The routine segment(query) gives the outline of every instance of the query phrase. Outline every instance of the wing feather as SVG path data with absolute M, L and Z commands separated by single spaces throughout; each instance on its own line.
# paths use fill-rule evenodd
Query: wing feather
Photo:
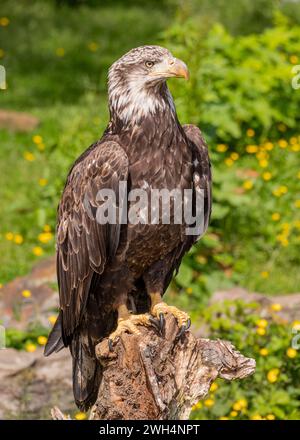
M 194 193 L 199 190 L 204 191 L 204 214 L 203 231 L 201 231 L 201 236 L 205 233 L 208 227 L 211 214 L 212 196 L 212 185 L 211 166 L 207 146 L 200 130 L 198 127 L 187 123 L 183 128 L 192 152 L 193 168 L 193 189 Z M 174 270 L 177 274 L 182 259 L 185 254 L 200 237 L 196 235 L 187 235 L 184 240 L 174 251 L 171 267 L 165 279 L 164 290 L 166 290 L 174 274 Z
M 97 208 L 101 205 L 96 196 L 101 189 L 116 189 L 120 181 L 127 181 L 128 175 L 128 159 L 125 152 L 117 142 L 106 142 L 96 144 L 89 151 L 89 153 L 82 156 L 82 160 L 77 161 L 69 174 L 58 210 L 57 245 L 57 269 L 60 297 L 60 306 L 62 313 L 63 342 L 67 345 L 84 312 L 94 271 L 101 275 L 105 267 L 108 258 L 111 253 L 117 251 L 119 240 L 119 233 L 120 225 L 102 225 L 97 222 L 96 217 Z

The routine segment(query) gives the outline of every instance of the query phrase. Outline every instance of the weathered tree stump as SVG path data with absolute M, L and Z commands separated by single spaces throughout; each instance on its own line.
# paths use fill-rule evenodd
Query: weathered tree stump
M 113 352 L 109 351 L 107 340 L 103 340 L 96 348 L 96 354 L 103 367 L 103 377 L 96 402 L 91 411 L 90 419 L 95 420 L 137 420 L 142 419 L 163 420 L 188 419 L 192 406 L 208 394 L 211 383 L 218 377 L 230 380 L 245 378 L 255 372 L 255 360 L 245 357 L 235 349 L 230 342 L 218 340 L 197 339 L 190 332 L 186 333 L 182 341 L 175 341 L 178 328 L 173 316 L 167 316 L 164 337 L 160 336 L 152 329 L 141 327 L 141 336 L 124 334 L 115 347 Z

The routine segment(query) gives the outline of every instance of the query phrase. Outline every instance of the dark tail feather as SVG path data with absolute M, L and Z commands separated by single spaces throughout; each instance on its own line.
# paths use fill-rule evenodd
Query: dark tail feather
M 73 391 L 76 404 L 81 411 L 86 411 L 95 403 L 97 396 L 101 380 L 102 372 L 101 366 L 95 357 L 92 357 L 80 340 L 80 335 L 73 337 L 71 352 L 73 360 Z
M 59 352 L 63 347 L 64 349 L 64 344 L 62 338 L 62 330 L 61 326 L 62 316 L 62 312 L 60 312 L 58 317 L 49 335 L 44 351 L 44 356 L 48 356 L 54 352 Z

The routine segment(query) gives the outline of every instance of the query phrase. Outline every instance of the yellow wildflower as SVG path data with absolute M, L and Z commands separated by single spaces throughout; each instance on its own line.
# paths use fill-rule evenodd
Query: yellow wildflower
M 40 151 L 44 151 L 45 149 L 45 144 L 43 143 L 39 144 L 38 143 L 37 147 Z
M 56 49 L 56 55 L 59 57 L 63 57 L 65 55 L 65 51 L 64 48 L 59 47 L 59 48 Z
M 272 150 L 274 146 L 273 143 L 269 142 L 268 142 L 264 144 L 265 148 L 267 151 L 271 151 Z
M 294 145 L 292 145 L 291 149 L 293 150 L 291 151 L 298 152 L 300 151 L 300 145 L 298 144 Z
M 96 52 L 98 50 L 99 46 L 96 42 L 90 42 L 88 45 L 88 49 L 92 52 Z
M 8 25 L 10 21 L 7 17 L 1 17 L 0 20 L 0 26 L 4 27 L 8 26 Z
M 5 236 L 6 240 L 11 241 L 14 239 L 14 234 L 11 232 L 9 232 L 5 234 Z
M 213 382 L 211 385 L 210 390 L 210 392 L 215 392 L 218 388 L 218 387 L 217 383 Z
M 23 155 L 24 159 L 30 162 L 34 161 L 35 159 L 35 157 L 33 153 L 26 151 Z
M 281 234 L 280 234 L 276 236 L 276 238 L 281 244 L 281 245 L 285 247 L 288 246 L 289 242 L 289 241 L 286 237 L 285 235 Z
M 243 409 L 247 408 L 248 404 L 247 400 L 243 398 L 244 399 L 240 399 L 238 402 L 240 405 L 241 409 Z
M 87 417 L 85 413 L 83 412 L 79 412 L 75 414 L 75 419 L 78 420 L 85 420 Z
M 189 288 L 186 288 L 186 293 L 188 294 L 192 294 L 193 293 L 193 289 L 191 287 L 187 287 Z
M 282 195 L 280 190 L 277 188 L 272 191 L 272 192 L 274 196 L 279 197 Z
M 274 368 L 270 370 L 267 374 L 267 380 L 271 383 L 275 383 L 278 379 L 278 378 L 280 371 L 278 368 Z
M 41 247 L 37 246 L 32 249 L 33 254 L 37 256 L 41 256 L 43 253 L 43 249 Z
M 256 333 L 261 336 L 264 336 L 266 334 L 266 330 L 263 328 L 259 327 L 256 329 Z
M 39 336 L 37 339 L 38 344 L 41 345 L 45 345 L 47 342 L 47 337 L 43 336 Z
M 261 160 L 266 159 L 270 158 L 269 157 L 269 153 L 268 153 L 264 151 L 259 151 L 256 155 L 257 159 Z
M 225 160 L 225 164 L 230 167 L 231 166 L 233 165 L 234 161 L 230 158 L 226 158 Z
M 293 322 L 292 325 L 292 329 L 295 330 L 300 330 L 300 321 L 297 320 Z
M 290 224 L 287 222 L 285 222 L 280 225 L 282 230 L 286 231 L 284 232 L 287 233 L 288 233 L 290 229 Z
M 220 418 L 219 416 L 219 420 L 229 420 L 229 418 L 225 416 L 221 416 Z
M 284 149 L 285 148 L 288 146 L 288 142 L 286 140 L 282 139 L 278 141 L 278 143 L 279 147 Z
M 248 128 L 250 129 L 247 129 L 246 133 L 248 137 L 254 137 L 255 133 L 255 132 L 252 128 Z
M 253 182 L 251 180 L 247 180 L 243 182 L 243 188 L 247 190 L 249 190 L 253 188 Z
M 273 221 L 279 221 L 281 217 L 279 213 L 273 213 L 271 217 Z
M 230 414 L 231 417 L 236 417 L 238 414 L 238 412 L 236 411 L 231 411 Z
M 291 55 L 290 58 L 290 62 L 293 64 L 297 64 L 299 59 L 297 55 Z
M 295 137 L 291 137 L 289 142 L 290 142 L 291 145 L 296 145 L 298 142 L 298 138 L 294 136 Z
M 34 352 L 36 349 L 36 345 L 31 343 L 30 343 L 25 346 L 25 350 L 28 352 Z
M 203 405 L 202 406 L 202 402 L 198 401 L 200 402 L 198 402 L 194 405 L 193 405 L 192 409 L 194 410 L 201 409 Z
M 272 311 L 278 312 L 282 310 L 282 305 L 279 303 L 273 303 L 270 308 L 271 308 Z
M 300 199 L 296 200 L 294 204 L 296 208 L 300 208 Z
M 47 243 L 53 238 L 53 234 L 50 232 L 45 232 L 38 235 L 38 240 L 43 243 Z
M 42 143 L 43 142 L 43 138 L 39 135 L 34 135 L 32 139 L 35 144 L 37 145 Z
M 261 356 L 267 356 L 269 353 L 268 349 L 266 348 L 261 348 L 259 352 Z
M 265 181 L 267 181 L 271 180 L 272 176 L 271 172 L 265 171 L 267 172 L 264 172 L 262 176 Z
M 262 271 L 260 275 L 261 275 L 261 277 L 265 279 L 270 277 L 268 276 L 270 275 L 268 271 Z
M 232 152 L 230 156 L 231 158 L 231 159 L 235 161 L 236 160 L 239 158 L 239 154 L 235 152 L 233 152 L 233 154 Z
M 258 414 L 255 414 L 251 416 L 251 420 L 262 420 L 262 416 Z
M 22 295 L 24 298 L 28 298 L 32 296 L 30 295 L 32 295 L 30 290 L 27 289 L 22 291 Z
M 258 151 L 258 146 L 254 145 L 247 145 L 246 147 L 246 151 L 251 154 L 259 152 Z
M 268 414 L 266 417 L 267 420 L 275 420 L 275 418 L 274 414 Z
M 283 194 L 287 193 L 288 189 L 287 186 L 283 185 L 279 187 L 280 192 Z
M 296 357 L 297 355 L 297 350 L 293 348 L 288 348 L 286 352 L 287 356 L 292 359 Z
M 204 405 L 207 407 L 212 407 L 215 403 L 214 399 L 209 398 L 209 399 L 204 400 Z
M 43 226 L 45 227 L 43 228 L 44 232 L 50 232 L 51 230 L 51 226 L 47 224 Z
M 47 185 L 48 181 L 46 178 L 40 178 L 39 181 L 38 180 L 40 186 L 42 186 L 42 187 Z
M 268 321 L 265 319 L 259 319 L 256 324 L 258 327 L 262 328 L 266 328 L 268 325 Z
M 232 405 L 234 411 L 240 411 L 246 408 L 247 408 L 248 404 L 248 403 L 246 399 L 241 399 L 237 401 L 233 404 L 233 407 Z
M 263 159 L 259 161 L 259 165 L 261 168 L 265 168 L 267 167 L 269 163 L 268 164 L 268 160 L 264 159 Z
M 48 317 L 48 321 L 53 325 L 54 325 L 57 319 L 57 316 L 53 315 L 52 315 Z
M 14 242 L 17 244 L 22 244 L 24 240 L 21 234 L 16 234 L 14 238 Z
M 284 194 L 287 193 L 288 189 L 287 186 L 283 185 L 273 190 L 273 194 L 278 197 L 279 197 Z
M 295 228 L 300 229 L 300 220 L 296 220 L 294 223 Z
M 218 144 L 216 148 L 218 152 L 226 152 L 228 150 L 228 146 L 225 144 Z
M 207 263 L 207 258 L 205 256 L 199 255 L 196 258 L 196 260 L 199 264 L 204 265 Z
M 285 132 L 287 129 L 286 125 L 282 123 L 278 124 L 278 130 L 281 132 Z

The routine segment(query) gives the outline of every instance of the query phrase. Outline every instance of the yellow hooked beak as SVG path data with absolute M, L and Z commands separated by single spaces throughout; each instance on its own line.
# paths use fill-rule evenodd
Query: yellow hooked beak
M 187 67 L 185 63 L 179 59 L 174 58 L 170 58 L 156 65 L 152 71 L 149 75 L 152 76 L 166 78 L 172 77 L 189 79 L 189 72 Z

